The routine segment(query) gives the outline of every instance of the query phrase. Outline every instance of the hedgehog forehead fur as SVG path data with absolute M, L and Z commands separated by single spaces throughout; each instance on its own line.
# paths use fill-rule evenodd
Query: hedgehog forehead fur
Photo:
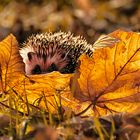
M 66 33 L 62 32 L 58 32 L 56 33 L 43 33 L 30 36 L 24 44 L 20 51 L 20 53 L 22 57 L 26 68 L 28 57 L 28 53 L 32 52 L 36 54 L 37 56 L 37 58 L 43 58 L 44 63 L 55 56 L 56 56 L 55 54 L 59 55 L 56 60 L 56 61 L 60 61 L 58 63 L 56 62 L 54 63 L 58 64 L 58 68 L 59 68 L 59 63 L 61 63 L 65 61 L 66 62 L 67 62 L 62 71 L 62 73 L 70 73 L 74 71 L 75 67 L 76 64 L 80 55 L 84 53 L 88 55 L 88 56 L 92 56 L 92 49 L 93 51 L 92 45 L 88 44 L 85 39 L 82 38 L 84 37 L 78 36 L 74 37 L 70 32 Z M 59 59 L 61 54 L 61 58 L 64 59 L 64 60 Z M 61 69 L 58 69 L 61 73 L 62 66 Z M 62 57 L 62 55 L 63 55 L 65 56 Z M 63 58 L 68 58 L 66 59 Z

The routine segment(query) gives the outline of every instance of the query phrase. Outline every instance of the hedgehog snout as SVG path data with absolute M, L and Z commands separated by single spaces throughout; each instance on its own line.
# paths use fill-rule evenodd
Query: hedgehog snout
M 30 75 L 31 74 L 40 74 L 49 73 L 55 71 L 60 71 L 61 73 L 61 69 L 62 69 L 67 65 L 67 61 L 65 59 L 61 58 L 61 55 L 56 54 L 52 57 L 50 57 L 50 55 L 45 57 L 45 59 L 43 56 L 39 56 L 33 52 L 29 52 L 27 55 L 27 59 L 28 58 L 26 62 L 25 63 L 25 68 L 26 74 Z

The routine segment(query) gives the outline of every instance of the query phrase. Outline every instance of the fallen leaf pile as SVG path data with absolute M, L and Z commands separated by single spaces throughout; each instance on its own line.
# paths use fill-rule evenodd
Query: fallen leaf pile
M 62 113 L 66 113 L 70 110 L 76 115 L 102 115 L 119 112 L 133 112 L 137 110 L 140 106 L 140 91 L 139 87 L 140 83 L 140 34 L 133 32 L 127 32 L 118 30 L 106 36 L 111 38 L 115 38 L 120 41 L 109 43 L 113 40 L 107 40 L 105 48 L 103 42 L 98 41 L 94 45 L 96 46 L 92 58 L 84 55 L 80 57 L 79 66 L 76 68 L 76 72 L 73 74 L 61 74 L 58 72 L 53 72 L 49 74 L 28 76 L 24 74 L 24 65 L 18 51 L 18 44 L 14 36 L 10 35 L 4 40 L 0 44 L 0 89 L 1 97 L 0 104 L 5 107 L 22 112 L 29 114 L 35 109 L 42 109 L 48 112 L 54 113 L 59 112 L 61 107 Z

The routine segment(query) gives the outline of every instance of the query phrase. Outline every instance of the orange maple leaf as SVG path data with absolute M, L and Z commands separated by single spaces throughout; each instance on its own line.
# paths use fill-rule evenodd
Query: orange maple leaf
M 76 98 L 81 102 L 83 102 L 83 104 L 88 103 L 88 107 L 85 111 L 89 108 L 93 110 L 95 114 L 100 115 L 117 112 L 131 112 L 137 109 L 140 105 L 140 87 L 139 89 L 140 83 L 140 34 L 132 32 L 127 32 L 119 30 L 109 35 L 110 36 L 115 37 L 120 39 L 121 41 L 111 46 L 98 49 L 95 50 L 92 58 L 87 57 L 89 56 L 84 55 L 80 57 L 80 65 L 75 74 L 72 83 L 72 90 Z
M 20 74 L 23 74 L 24 72 L 24 64 L 21 57 L 20 56 L 18 50 L 18 44 L 14 36 L 12 34 L 7 37 L 7 38 L 0 42 L 0 91 L 6 92 L 4 91 L 8 90 L 9 86 L 9 85 L 14 86 L 16 85 L 14 84 L 19 84 L 18 82 Z

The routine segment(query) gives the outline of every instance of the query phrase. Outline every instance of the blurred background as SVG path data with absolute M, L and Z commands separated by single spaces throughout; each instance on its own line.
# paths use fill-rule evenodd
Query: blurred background
M 140 0 L 0 0 L 0 41 L 10 33 L 12 33 L 16 36 L 18 41 L 22 44 L 26 39 L 26 38 L 32 34 L 42 32 L 49 32 L 47 31 L 55 32 L 60 30 L 65 32 L 70 31 L 75 35 L 82 35 L 89 43 L 93 43 L 101 34 L 106 34 L 111 32 L 120 28 L 123 29 L 136 31 L 140 31 Z

